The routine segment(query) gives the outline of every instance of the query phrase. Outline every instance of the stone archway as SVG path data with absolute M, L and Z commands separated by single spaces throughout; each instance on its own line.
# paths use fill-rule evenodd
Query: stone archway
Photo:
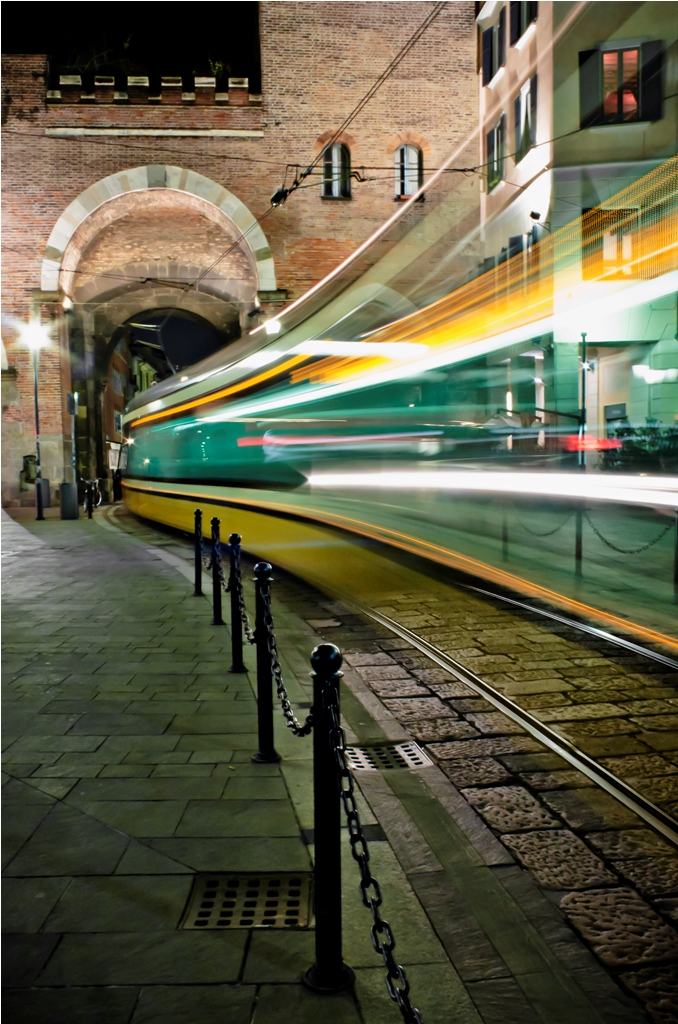
M 265 234 L 248 208 L 232 193 L 211 179 L 190 170 L 168 165 L 149 165 L 118 172 L 95 183 L 78 196 L 60 216 L 51 233 L 45 250 L 41 272 L 41 287 L 44 292 L 58 291 L 64 255 L 69 242 L 79 226 L 98 209 L 118 197 L 134 192 L 158 189 L 167 189 L 196 197 L 218 210 L 235 225 L 241 234 L 247 234 L 243 242 L 252 252 L 257 270 L 259 291 L 275 291 L 277 287 L 273 257 Z

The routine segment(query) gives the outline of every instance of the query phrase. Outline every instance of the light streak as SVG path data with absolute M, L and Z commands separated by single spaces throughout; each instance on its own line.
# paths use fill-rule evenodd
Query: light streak
M 620 502 L 678 509 L 678 477 L 637 477 L 621 474 L 613 479 L 601 476 L 587 477 L 578 473 L 543 473 L 534 472 L 402 470 L 398 471 L 372 471 L 364 473 L 329 473 L 311 474 L 307 480 L 311 487 L 334 489 L 387 489 L 415 491 L 423 489 L 438 491 L 459 491 L 551 497 L 583 500 Z
M 278 366 L 255 377 L 250 377 L 233 386 L 222 389 L 215 392 L 179 405 L 170 406 L 163 411 L 143 416 L 131 422 L 131 427 L 135 427 L 146 423 L 155 421 L 172 416 L 180 412 L 191 410 L 199 406 L 210 403 L 253 386 L 270 378 L 303 361 L 307 357 L 297 356 Z M 151 403 L 150 408 L 157 403 Z
M 286 512 L 321 523 L 339 526 L 359 535 L 386 542 L 409 553 L 414 552 L 435 561 L 508 587 L 523 594 L 547 601 L 584 617 L 599 620 L 625 632 L 630 632 L 646 640 L 678 650 L 678 639 L 571 598 L 496 567 L 411 535 L 385 527 L 381 527 L 347 516 L 315 509 L 262 500 L 229 498 L 225 501 L 216 499 L 215 510 L 224 505 L 261 510 L 263 514 L 279 511 Z M 187 497 L 209 502 L 210 496 L 206 489 L 194 490 L 139 486 L 123 479 L 123 487 L 131 491 L 170 498 Z
M 336 341 L 331 340 L 309 339 L 294 347 L 291 351 L 311 356 L 335 356 L 339 357 L 354 356 L 378 356 L 394 360 L 405 360 L 423 356 L 428 350 L 428 345 L 422 343 L 400 342 L 392 342 Z

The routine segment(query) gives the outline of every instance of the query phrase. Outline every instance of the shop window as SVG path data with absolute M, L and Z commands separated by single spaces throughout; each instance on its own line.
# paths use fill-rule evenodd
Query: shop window
M 591 210 L 584 210 L 582 218 L 582 275 L 584 280 L 621 280 L 636 276 L 636 267 L 635 263 L 639 210 L 632 208 L 605 210 L 597 208 Z
M 514 2 L 510 2 L 510 43 L 513 47 L 524 34 L 532 23 L 537 20 L 538 12 L 538 2 Z
M 504 114 L 486 136 L 487 182 L 488 192 L 495 188 L 503 178 L 504 172 L 505 128 L 506 119 Z
M 536 142 L 537 75 L 535 75 L 524 85 L 514 103 L 515 155 L 515 162 L 519 163 Z
M 335 143 L 325 149 L 323 164 L 324 171 L 323 180 L 323 198 L 346 199 L 351 198 L 351 171 L 350 152 L 347 146 L 341 143 Z
M 395 199 L 406 198 L 412 196 L 418 191 L 423 182 L 423 156 L 421 150 L 412 145 L 402 145 L 396 149 L 394 156 L 395 162 Z
M 663 112 L 663 45 L 660 40 L 632 47 L 588 50 L 579 52 L 580 122 L 582 128 L 610 124 L 622 124 L 640 121 L 655 121 L 661 119 Z
M 502 6 L 498 21 L 482 33 L 482 80 L 483 86 L 488 85 L 499 69 L 505 65 L 506 61 L 506 8 Z

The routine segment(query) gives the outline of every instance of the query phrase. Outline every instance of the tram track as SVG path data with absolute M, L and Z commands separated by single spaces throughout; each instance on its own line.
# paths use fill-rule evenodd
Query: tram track
M 439 667 L 476 692 L 548 749 L 562 758 L 642 819 L 648 826 L 678 847 L 678 822 L 626 783 L 545 724 L 466 667 L 408 628 L 400 624 L 392 618 L 366 606 L 359 606 L 361 612 L 387 628 L 417 649 Z M 678 669 L 678 664 L 667 658 L 620 639 L 619 646 Z M 548 617 L 602 637 L 610 642 L 618 642 L 616 637 L 590 627 L 581 627 L 573 621 L 545 612 Z M 532 607 L 515 601 L 509 602 L 534 612 Z M 500 600 L 497 595 L 474 588 L 469 588 Z

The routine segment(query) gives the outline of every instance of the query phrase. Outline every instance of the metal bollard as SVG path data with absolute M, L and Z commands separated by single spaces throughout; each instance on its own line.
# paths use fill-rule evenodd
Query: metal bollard
M 325 643 L 315 648 L 311 655 L 313 686 L 313 756 L 315 869 L 314 874 L 315 914 L 315 963 L 304 974 L 304 984 L 318 992 L 331 993 L 351 987 L 355 980 L 354 972 L 342 960 L 341 836 L 341 814 L 339 781 L 331 734 L 333 726 L 327 699 L 336 697 L 337 715 L 339 711 L 339 683 L 341 676 L 342 655 L 336 645 Z
M 220 552 L 220 519 L 214 516 L 211 521 L 211 526 L 212 534 L 211 538 L 212 544 L 212 582 L 213 604 L 213 625 L 224 625 L 222 614 L 222 604 L 220 570 L 221 557 Z
M 582 577 L 582 561 L 583 549 L 582 538 L 583 512 L 581 504 L 578 504 L 576 508 L 575 525 L 575 577 Z
M 86 486 L 86 499 L 87 513 L 88 519 L 92 519 L 93 515 L 93 489 L 92 485 L 89 481 Z
M 240 534 L 232 533 L 229 538 L 230 566 L 229 588 L 230 592 L 232 661 L 230 671 L 236 673 L 246 672 L 246 668 L 243 661 L 243 647 L 242 624 L 240 609 L 240 548 L 241 538 Z
M 258 740 L 259 749 L 252 759 L 255 763 L 278 763 L 281 759 L 274 746 L 272 668 L 271 655 L 268 643 L 268 635 L 270 624 L 267 620 L 267 614 L 270 607 L 270 588 L 272 567 L 269 563 L 261 562 L 254 566 L 256 615 L 255 632 L 257 668 Z
M 195 509 L 194 516 L 194 596 L 203 596 L 202 585 L 202 509 Z

